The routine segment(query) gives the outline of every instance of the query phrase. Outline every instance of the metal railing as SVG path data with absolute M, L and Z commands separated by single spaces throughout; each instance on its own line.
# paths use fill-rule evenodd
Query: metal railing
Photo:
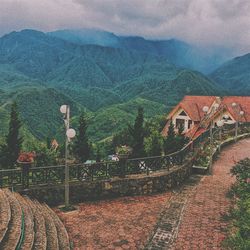
M 105 180 L 110 179 L 117 176 L 121 176 L 121 172 L 123 172 L 123 178 L 125 175 L 140 174 L 145 174 L 149 175 L 154 172 L 162 170 L 169 171 L 174 167 L 182 165 L 187 157 L 191 155 L 194 156 L 194 153 L 200 151 L 200 145 L 209 142 L 209 130 L 207 130 L 197 138 L 189 143 L 182 149 L 174 153 L 168 155 L 151 157 L 147 157 L 132 159 L 128 159 L 122 163 L 122 161 L 107 161 L 89 164 L 77 164 L 69 165 L 69 182 L 75 182 Z M 57 185 L 64 184 L 65 170 L 65 165 L 59 165 L 57 166 L 37 167 L 12 169 L 0 170 L 0 188 L 5 187 L 14 188 L 18 187 L 21 189 L 47 185 Z M 249 132 L 249 124 L 241 124 L 239 128 L 239 133 Z M 225 132 L 228 131 L 233 134 L 233 126 L 229 125 L 227 129 L 225 127 Z

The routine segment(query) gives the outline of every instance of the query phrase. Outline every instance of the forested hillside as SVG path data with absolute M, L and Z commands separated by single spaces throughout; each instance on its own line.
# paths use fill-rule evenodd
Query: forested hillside
M 136 111 L 138 106 L 144 107 L 146 118 L 150 118 L 156 115 L 163 115 L 186 94 L 207 95 L 217 95 L 225 93 L 224 89 L 220 87 L 199 72 L 181 68 L 171 64 L 165 56 L 160 56 L 153 53 L 146 53 L 146 49 L 139 51 L 132 48 L 128 39 L 125 46 L 114 48 L 97 45 L 83 45 L 78 42 L 66 41 L 48 34 L 32 30 L 26 30 L 19 32 L 13 32 L 0 38 L 0 96 L 1 138 L 5 134 L 8 121 L 9 106 L 13 99 L 17 101 L 23 122 L 28 131 L 37 139 L 44 140 L 48 137 L 62 137 L 63 123 L 59 108 L 63 104 L 69 104 L 72 110 L 73 122 L 83 109 L 88 114 L 90 124 L 89 133 L 94 141 L 102 140 L 123 128 L 135 118 Z
M 250 95 L 250 53 L 248 54 L 234 58 L 234 59 L 227 62 L 221 66 L 210 75 L 210 77 L 220 84 L 221 86 L 230 90 L 232 94 L 245 95 Z
M 176 39 L 162 40 L 151 40 L 136 36 L 119 36 L 107 31 L 92 29 L 68 30 L 59 30 L 48 33 L 50 36 L 55 37 L 81 45 L 92 44 L 108 47 L 117 48 L 121 48 L 127 50 L 131 50 L 164 57 L 170 62 L 179 67 L 185 67 L 205 73 L 211 72 L 224 62 L 230 58 L 232 58 L 232 51 L 221 47 L 205 48 L 198 47 Z

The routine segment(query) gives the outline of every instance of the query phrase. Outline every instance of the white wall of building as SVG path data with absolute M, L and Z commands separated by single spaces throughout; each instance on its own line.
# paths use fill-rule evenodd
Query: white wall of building
M 188 115 L 184 116 L 179 114 L 181 114 L 184 111 L 186 113 L 183 109 L 180 109 L 172 116 L 172 120 L 175 127 L 176 129 L 176 119 L 179 119 L 184 120 L 184 132 L 185 132 L 189 129 L 191 129 L 194 124 L 194 123 Z M 189 121 L 192 122 L 190 128 L 188 128 Z

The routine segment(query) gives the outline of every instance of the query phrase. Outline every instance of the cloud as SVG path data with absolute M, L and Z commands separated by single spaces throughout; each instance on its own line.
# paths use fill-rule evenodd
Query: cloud
M 0 0 L 0 35 L 15 30 L 19 30 L 25 28 L 33 28 L 47 31 L 65 28 L 76 28 L 93 27 L 111 31 L 123 35 L 140 35 L 148 38 L 159 39 L 177 38 L 192 43 L 203 46 L 219 46 L 231 48 L 241 48 L 242 51 L 250 51 L 250 0 L 147 0 Z

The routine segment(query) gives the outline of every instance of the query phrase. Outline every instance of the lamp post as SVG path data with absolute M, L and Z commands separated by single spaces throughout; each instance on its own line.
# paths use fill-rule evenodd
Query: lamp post
M 236 121 L 235 124 L 235 142 L 237 141 L 238 133 L 239 122 L 239 118 L 243 116 L 244 115 L 244 111 L 243 110 L 237 111 L 236 109 L 238 105 L 236 105 L 238 104 L 234 102 L 233 104 L 232 102 L 232 107 L 237 115 Z
M 76 133 L 74 129 L 70 128 L 70 109 L 69 105 L 63 105 L 60 107 L 60 111 L 63 115 L 64 113 L 64 120 L 66 132 L 65 133 L 66 138 L 65 141 L 65 208 L 69 207 L 69 169 L 67 161 L 68 159 L 68 145 L 71 139 L 75 137 Z
M 212 148 L 213 150 L 213 138 L 214 134 L 218 131 L 217 129 L 214 131 L 210 130 L 210 147 L 211 149 L 210 158 L 209 173 L 212 174 L 212 162 L 213 158 L 212 160 L 213 153 Z M 224 120 L 219 120 L 217 123 L 218 128 L 219 126 L 219 152 L 221 151 L 221 147 L 222 133 L 222 128 L 224 124 Z
M 217 122 L 217 126 L 219 127 L 219 143 L 220 141 L 219 148 L 219 153 L 221 151 L 221 147 L 222 133 L 222 128 L 224 124 L 224 120 L 221 120 Z
M 209 130 L 210 132 L 210 143 L 212 146 L 213 140 L 212 127 L 212 123 L 211 121 Z M 206 117 L 208 115 L 209 107 L 208 106 L 204 106 L 202 109 L 202 110 L 205 114 Z

